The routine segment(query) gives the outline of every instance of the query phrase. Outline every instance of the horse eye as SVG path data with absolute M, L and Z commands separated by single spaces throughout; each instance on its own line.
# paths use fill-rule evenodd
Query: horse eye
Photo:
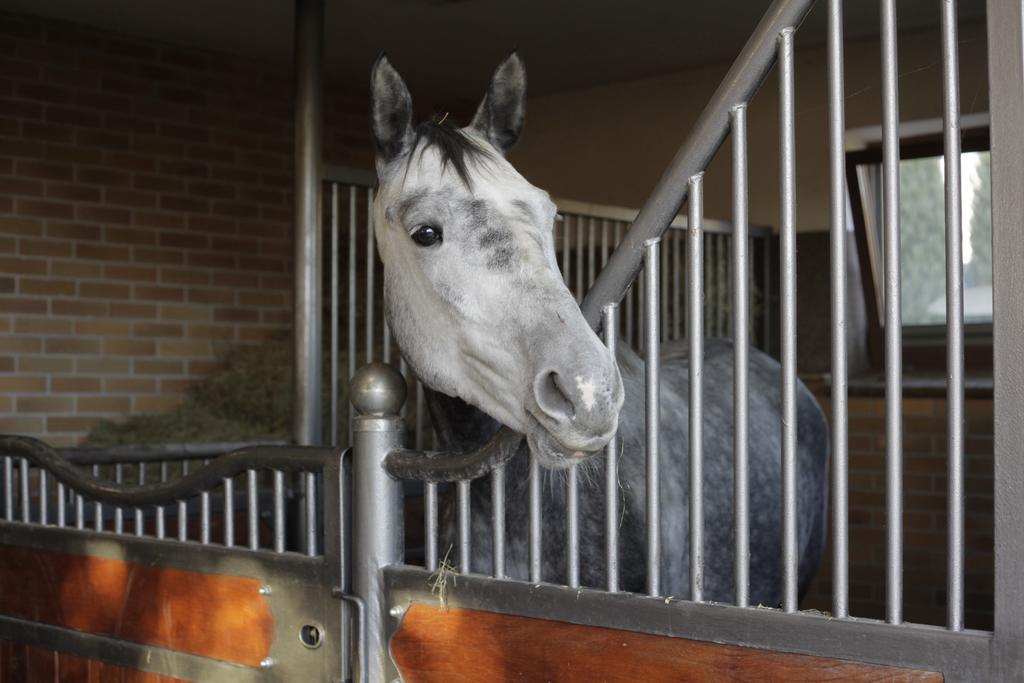
M 429 225 L 422 225 L 415 230 L 411 236 L 413 240 L 417 245 L 425 247 L 433 245 L 442 241 L 442 229 Z

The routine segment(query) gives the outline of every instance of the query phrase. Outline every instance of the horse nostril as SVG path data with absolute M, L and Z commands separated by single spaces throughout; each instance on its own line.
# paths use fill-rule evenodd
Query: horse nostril
M 540 373 L 536 378 L 534 388 L 536 401 L 539 408 L 551 418 L 561 420 L 574 418 L 575 412 L 574 404 L 560 384 L 560 376 L 554 371 Z

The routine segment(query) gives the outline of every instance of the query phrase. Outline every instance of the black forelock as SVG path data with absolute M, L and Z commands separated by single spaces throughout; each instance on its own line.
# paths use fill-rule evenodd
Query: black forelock
M 492 156 L 488 150 L 448 120 L 448 115 L 441 117 L 435 117 L 418 125 L 415 129 L 412 147 L 409 157 L 409 163 L 419 148 L 421 155 L 426 149 L 435 148 L 441 157 L 442 170 L 450 164 L 465 185 L 469 187 L 471 183 L 468 167 L 469 163 L 487 159 Z

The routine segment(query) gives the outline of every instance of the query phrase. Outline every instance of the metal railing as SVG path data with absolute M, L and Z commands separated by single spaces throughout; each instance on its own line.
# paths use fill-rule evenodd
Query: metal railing
M 843 35 L 841 0 L 828 0 L 828 127 L 831 314 L 831 385 L 832 614 L 798 613 L 797 594 L 796 385 L 796 196 L 794 34 L 813 3 L 807 0 L 778 0 L 772 4 L 618 248 L 612 252 L 581 303 L 586 318 L 613 347 L 621 326 L 621 301 L 647 311 L 641 335 L 646 370 L 647 594 L 660 597 L 658 467 L 659 450 L 658 365 L 662 336 L 664 238 L 681 206 L 688 200 L 686 322 L 690 347 L 690 600 L 667 608 L 682 610 L 685 627 L 655 626 L 663 607 L 579 588 L 571 594 L 572 605 L 558 608 L 560 592 L 494 579 L 503 577 L 504 496 L 493 496 L 493 579 L 459 578 L 460 605 L 616 627 L 660 632 L 944 672 L 952 680 L 1007 680 L 1024 675 L 1024 654 L 1020 647 L 1024 618 L 1024 595 L 1015 584 L 1024 565 L 1024 533 L 1019 523 L 1024 485 L 1024 459 L 1020 458 L 1024 341 L 1019 303 L 1024 284 L 1017 274 L 1024 256 L 1020 217 L 1024 212 L 1024 146 L 1018 133 L 1024 123 L 1024 13 L 1019 3 L 988 2 L 992 84 L 993 176 L 993 213 L 996 262 L 995 350 L 996 368 L 996 617 L 994 633 L 964 629 L 964 423 L 962 272 L 960 221 L 958 74 L 955 1 L 940 2 L 943 64 L 947 265 L 948 415 L 948 618 L 944 629 L 903 623 L 902 389 L 899 242 L 897 42 L 895 0 L 881 0 L 886 344 L 886 451 L 887 605 L 885 622 L 854 618 L 849 611 L 848 431 L 846 321 Z M 703 172 L 722 143 L 732 135 L 735 245 L 745 245 L 748 236 L 746 106 L 773 66 L 777 67 L 779 94 L 781 364 L 782 368 L 782 610 L 748 610 L 749 585 L 748 344 L 734 344 L 734 414 L 736 586 L 735 606 L 702 606 L 701 375 L 705 319 L 703 263 L 707 250 L 703 214 Z M 400 552 L 369 569 L 383 572 L 393 600 L 382 605 L 371 629 L 387 629 L 386 607 L 423 594 L 423 574 L 393 566 Z M 743 247 L 731 251 L 733 331 L 737 339 L 747 338 L 750 257 Z M 615 483 L 617 453 L 614 443 L 606 454 L 607 513 L 604 532 L 609 592 L 618 589 Z M 578 485 L 573 468 L 566 477 L 566 586 L 579 587 Z M 538 463 L 531 458 L 528 491 L 530 584 L 540 582 L 541 495 Z M 470 570 L 471 528 L 468 481 L 459 482 L 454 506 L 457 561 L 461 573 Z M 377 472 L 399 453 L 367 441 L 355 449 L 355 467 Z M 594 241 L 576 251 L 577 267 L 566 279 L 588 284 L 595 271 Z M 437 534 L 436 500 L 428 502 L 426 534 Z M 564 230 L 593 233 L 593 223 L 567 221 Z M 369 671 L 384 672 L 390 665 L 382 650 Z M 491 489 L 497 493 L 504 484 L 505 471 L 494 469 Z M 635 304 L 625 297 L 643 270 Z M 421 571 L 440 571 L 435 551 Z M 361 524 L 388 529 L 387 523 L 362 519 Z M 997 139 L 1008 144 L 997 157 Z

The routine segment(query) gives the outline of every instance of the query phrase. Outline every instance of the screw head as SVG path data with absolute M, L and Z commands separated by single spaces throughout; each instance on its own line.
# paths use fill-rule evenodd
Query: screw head
M 259 665 L 261 669 L 268 669 L 274 666 L 276 662 L 273 658 L 267 657 L 260 661 Z
M 272 595 L 272 590 L 271 586 L 267 585 L 263 585 L 258 589 L 259 595 Z
M 405 606 L 397 605 L 392 607 L 389 611 L 390 616 L 395 618 L 399 618 L 403 615 L 406 610 Z
M 373 363 L 364 366 L 357 371 L 350 382 L 349 393 L 350 399 L 357 412 L 362 415 L 397 415 L 405 401 L 407 389 L 405 380 L 395 368 L 385 363 Z

